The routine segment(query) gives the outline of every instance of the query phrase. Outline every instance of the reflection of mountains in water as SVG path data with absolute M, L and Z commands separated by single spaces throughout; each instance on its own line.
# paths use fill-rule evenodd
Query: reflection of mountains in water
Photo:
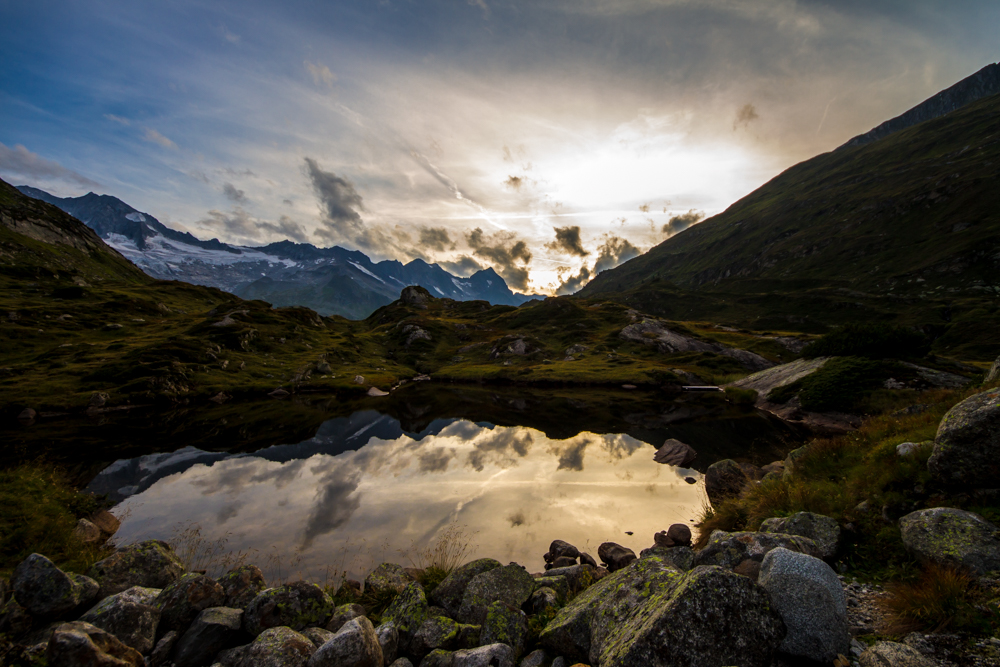
M 221 460 L 249 456 L 281 463 L 308 458 L 318 453 L 332 456 L 363 447 L 372 437 L 390 441 L 405 435 L 418 441 L 462 420 L 482 426 L 522 426 L 540 431 L 552 439 L 566 440 L 582 432 L 603 433 L 624 433 L 657 447 L 670 437 L 690 444 L 700 453 L 692 468 L 704 471 L 712 462 L 726 457 L 760 464 L 781 458 L 803 435 L 767 413 L 735 408 L 716 397 L 678 397 L 673 400 L 642 393 L 520 390 L 516 392 L 450 385 L 400 392 L 377 404 L 381 410 L 362 410 L 321 422 L 312 437 L 295 444 L 274 444 L 252 452 L 224 451 L 209 451 L 190 445 L 178 450 L 118 460 L 100 472 L 88 485 L 88 490 L 118 501 L 147 489 L 158 480 L 199 464 L 208 465 Z M 220 443 L 206 443 L 202 446 L 219 447 Z

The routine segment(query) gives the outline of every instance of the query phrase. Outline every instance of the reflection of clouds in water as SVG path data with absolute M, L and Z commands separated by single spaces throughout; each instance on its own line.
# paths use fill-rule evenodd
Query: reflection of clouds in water
M 232 494 L 240 493 L 246 486 L 273 481 L 276 489 L 281 490 L 297 478 L 307 461 L 306 459 L 296 460 L 278 465 L 255 457 L 245 457 L 226 461 L 222 464 L 218 463 L 212 466 L 213 474 L 196 480 L 192 485 L 201 490 L 202 495 L 210 495 L 223 491 Z
M 620 460 L 632 456 L 637 450 L 649 445 L 626 434 L 603 434 L 599 438 L 602 448 L 606 450 L 610 455 L 612 459 Z
M 233 518 L 236 517 L 239 511 L 237 504 L 227 504 L 220 507 L 220 508 L 216 516 L 217 520 L 220 525 Z
M 419 455 L 419 470 L 422 472 L 444 472 L 451 460 L 455 458 L 456 454 L 456 450 L 452 448 L 448 449 L 441 448 L 437 448 Z
M 486 465 L 493 465 L 503 469 L 509 468 L 518 464 L 514 454 L 519 458 L 526 457 L 534 441 L 534 436 L 530 430 L 521 428 L 499 428 L 492 432 L 486 431 L 485 437 L 473 439 L 474 450 L 468 454 L 467 465 L 478 472 L 483 471 Z
M 316 502 L 309 514 L 304 532 L 303 548 L 308 548 L 316 537 L 333 531 L 347 522 L 361 504 L 361 494 L 356 492 L 362 478 L 362 471 L 351 465 L 337 465 L 327 471 L 317 482 Z
M 505 519 L 510 522 L 512 528 L 525 525 L 527 523 L 527 519 L 524 511 L 519 509 L 509 514 Z
M 473 422 L 465 420 L 459 420 L 448 425 L 439 432 L 439 437 L 455 437 L 464 440 L 470 440 L 484 431 L 492 431 L 494 427 L 492 425 L 488 426 L 481 426 Z
M 551 441 L 549 451 L 558 457 L 558 465 L 557 470 L 562 470 L 583 471 L 583 464 L 584 452 L 586 448 L 593 441 L 589 436 L 580 436 L 564 441 Z

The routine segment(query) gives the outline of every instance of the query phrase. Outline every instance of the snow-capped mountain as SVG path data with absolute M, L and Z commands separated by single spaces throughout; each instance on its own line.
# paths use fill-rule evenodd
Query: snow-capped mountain
M 106 242 L 154 278 L 212 286 L 248 299 L 262 299 L 276 306 L 303 305 L 325 315 L 335 314 L 354 319 L 364 318 L 376 309 L 397 299 L 402 289 L 409 285 L 420 285 L 436 296 L 462 300 L 486 300 L 494 304 L 519 305 L 535 297 L 512 292 L 503 279 L 491 267 L 466 278 L 458 277 L 433 264 L 418 259 L 406 264 L 393 260 L 374 263 L 364 253 L 338 247 L 320 248 L 312 245 L 283 241 L 259 247 L 234 246 L 215 239 L 203 241 L 190 234 L 170 229 L 148 214 L 140 212 L 115 197 L 92 193 L 76 198 L 60 198 L 30 186 L 17 186 L 22 193 L 55 205 L 88 225 Z

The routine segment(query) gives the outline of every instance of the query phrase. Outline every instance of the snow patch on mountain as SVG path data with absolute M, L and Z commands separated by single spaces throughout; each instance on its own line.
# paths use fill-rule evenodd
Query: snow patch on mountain
M 362 272 L 374 278 L 383 284 L 386 284 L 384 280 L 371 272 L 362 266 L 352 261 L 348 261 L 349 265 L 350 264 Z

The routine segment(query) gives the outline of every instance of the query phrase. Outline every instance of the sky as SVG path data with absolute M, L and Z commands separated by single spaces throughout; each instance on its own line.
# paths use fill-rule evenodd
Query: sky
M 735 202 L 795 163 L 834 148 L 1000 58 L 1000 4 L 992 0 L 382 0 L 285 2 L 193 0 L 151 3 L 111 0 L 0 0 L 0 178 L 69 197 L 94 192 L 113 195 L 171 227 L 245 246 L 287 240 L 362 250 L 374 259 L 425 259 L 462 276 L 492 265 L 517 292 L 570 293 L 602 270 L 613 267 Z

